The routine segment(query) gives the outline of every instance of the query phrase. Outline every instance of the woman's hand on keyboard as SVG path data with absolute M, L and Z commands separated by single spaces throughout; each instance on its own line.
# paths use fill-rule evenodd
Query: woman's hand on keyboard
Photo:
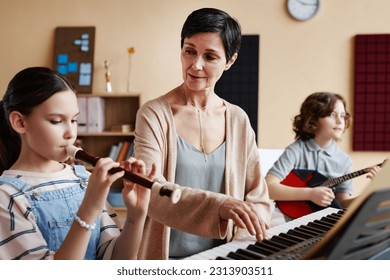
M 263 240 L 266 236 L 266 232 L 269 227 L 268 223 L 263 219 L 257 215 L 257 210 L 254 204 L 249 202 L 243 201 L 234 198 L 228 197 L 221 206 L 219 213 L 220 218 L 226 220 L 232 219 L 235 224 L 240 228 L 247 229 L 250 234 L 256 237 L 257 240 L 259 241 Z

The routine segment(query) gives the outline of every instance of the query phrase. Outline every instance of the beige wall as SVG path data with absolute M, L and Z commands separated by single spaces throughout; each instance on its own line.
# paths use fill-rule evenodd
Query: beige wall
M 93 86 L 95 93 L 104 91 L 104 72 L 103 61 L 107 59 L 112 63 L 112 80 L 114 91 L 122 92 L 126 90 L 127 64 L 127 48 L 133 46 L 136 50 L 132 62 L 132 91 L 142 92 L 142 102 L 160 95 L 169 90 L 181 82 L 181 72 L 179 55 L 180 29 L 187 15 L 193 10 L 201 7 L 210 6 L 220 8 L 228 12 L 240 21 L 244 34 L 260 34 L 259 146 L 265 148 L 281 148 L 292 142 L 291 119 L 297 112 L 302 101 L 310 93 L 321 90 L 334 91 L 345 95 L 351 106 L 353 101 L 353 39 L 355 34 L 382 33 L 390 33 L 390 0 L 322 0 L 320 12 L 309 22 L 298 22 L 290 18 L 286 12 L 286 0 L 137 0 L 11 0 L 0 0 L 0 35 L 1 41 L 0 64 L 0 97 L 4 94 L 8 82 L 16 72 L 25 67 L 38 65 L 51 66 L 54 41 L 54 29 L 58 26 L 96 26 L 94 82 Z M 381 161 L 389 153 L 381 152 L 353 152 L 351 142 L 351 130 L 346 133 L 340 147 L 351 155 L 354 162 L 354 169 L 359 169 Z M 358 191 L 368 182 L 364 177 L 354 180 Z

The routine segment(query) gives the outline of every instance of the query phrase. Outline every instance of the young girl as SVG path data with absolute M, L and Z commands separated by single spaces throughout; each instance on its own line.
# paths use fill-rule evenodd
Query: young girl
M 283 180 L 287 177 L 292 170 L 314 171 L 328 178 L 335 178 L 352 172 L 352 160 L 348 155 L 337 147 L 336 142 L 340 140 L 345 130 L 350 126 L 351 118 L 346 109 L 346 102 L 341 95 L 327 92 L 317 92 L 308 96 L 301 106 L 300 113 L 294 118 L 293 125 L 296 141 L 288 146 L 285 151 L 268 172 L 266 179 L 269 188 L 270 198 L 276 201 L 310 201 L 319 206 L 324 207 L 329 207 L 334 199 L 338 202 L 332 205 L 338 205 L 343 208 L 347 207 L 351 201 L 352 187 L 351 180 L 347 180 L 337 185 L 334 192 L 331 188 L 325 186 L 313 187 L 300 187 L 282 184 Z M 372 167 L 367 169 L 370 178 L 378 173 L 380 167 Z M 305 172 L 301 173 L 304 177 Z
M 145 166 L 143 162 L 132 159 L 127 162 L 117 163 L 106 157 L 99 160 L 92 174 L 87 173 L 83 166 L 71 166 L 62 162 L 68 159 L 65 148 L 75 142 L 77 134 L 77 118 L 79 114 L 76 92 L 67 80 L 48 68 L 34 67 L 22 70 L 10 82 L 4 97 L 0 104 L 0 175 L 0 219 L 1 223 L 0 236 L 0 259 L 136 259 L 140 243 L 151 191 L 127 181 L 122 192 L 127 211 L 127 218 L 121 232 L 118 222 L 106 201 L 111 184 L 124 175 L 124 171 L 113 174 L 108 172 L 111 168 L 120 166 L 125 169 L 140 173 L 145 173 Z M 149 175 L 153 176 L 154 170 Z

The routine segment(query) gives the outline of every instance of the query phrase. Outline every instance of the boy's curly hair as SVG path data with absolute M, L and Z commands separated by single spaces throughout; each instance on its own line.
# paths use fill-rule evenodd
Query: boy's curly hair
M 317 132 L 318 125 L 318 119 L 329 116 L 333 112 L 335 104 L 338 100 L 342 101 L 346 112 L 345 117 L 345 130 L 349 127 L 352 121 L 351 115 L 347 112 L 346 105 L 346 100 L 340 95 L 335 93 L 327 92 L 317 92 L 309 95 L 302 104 L 300 109 L 300 113 L 294 117 L 293 124 L 293 130 L 295 133 L 295 140 L 301 140 L 306 141 L 312 138 L 314 138 Z

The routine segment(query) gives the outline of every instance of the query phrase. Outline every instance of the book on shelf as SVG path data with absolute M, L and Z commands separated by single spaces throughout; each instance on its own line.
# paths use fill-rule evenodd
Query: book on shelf
M 113 144 L 110 149 L 109 156 L 113 161 L 115 161 L 117 157 L 118 153 L 118 144 Z
M 128 151 L 127 156 L 126 154 L 126 159 L 130 158 L 133 154 L 134 148 L 134 143 L 131 143 L 129 148 Z
M 118 162 L 127 160 L 132 153 L 132 145 L 130 142 L 126 141 L 122 141 L 120 142 L 112 145 L 110 149 L 109 156 L 111 159 Z
M 123 161 L 127 159 L 126 157 L 130 146 L 130 142 L 126 141 L 124 141 L 123 143 L 122 141 L 121 149 L 119 151 L 116 161 L 119 162 Z
M 78 97 L 78 104 L 80 112 L 78 119 L 78 133 L 99 133 L 104 131 L 105 125 L 105 102 L 104 98 L 100 97 Z
M 88 97 L 87 100 L 87 131 L 88 133 L 95 132 L 99 132 L 97 133 L 103 132 L 105 123 L 104 124 L 105 120 L 104 118 L 105 114 L 105 103 L 103 98 L 99 97 Z

